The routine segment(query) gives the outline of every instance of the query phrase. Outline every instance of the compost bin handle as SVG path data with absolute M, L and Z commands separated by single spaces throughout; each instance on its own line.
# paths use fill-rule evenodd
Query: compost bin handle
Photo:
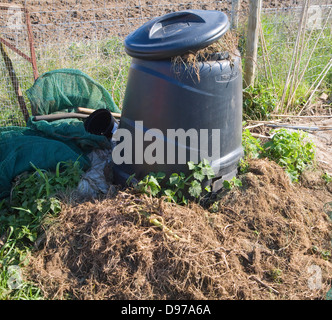
M 156 20 L 152 26 L 149 33 L 149 38 L 151 39 L 159 37 L 161 35 L 161 31 L 163 31 L 162 35 L 166 35 L 172 33 L 177 33 L 185 28 L 190 26 L 190 23 L 206 23 L 206 21 L 199 15 L 189 11 L 182 11 L 180 12 L 176 12 L 168 14 Z

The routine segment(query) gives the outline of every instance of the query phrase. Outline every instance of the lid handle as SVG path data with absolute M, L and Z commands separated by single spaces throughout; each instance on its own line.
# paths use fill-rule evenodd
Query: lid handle
M 181 31 L 185 28 L 189 27 L 191 23 L 205 23 L 206 21 L 200 16 L 194 13 L 186 11 L 180 11 L 182 12 L 177 12 L 166 15 L 157 20 L 152 26 L 149 33 L 149 38 L 152 39 L 168 36 L 170 36 Z

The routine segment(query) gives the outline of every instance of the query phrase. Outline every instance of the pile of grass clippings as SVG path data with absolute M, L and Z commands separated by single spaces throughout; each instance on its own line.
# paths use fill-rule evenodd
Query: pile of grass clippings
M 237 299 L 324 299 L 331 286 L 332 274 L 331 253 L 331 222 L 323 209 L 324 199 L 332 194 L 323 188 L 320 199 L 308 188 L 292 184 L 282 168 L 273 162 L 262 160 L 251 160 L 249 171 L 241 177 L 243 186 L 220 194 L 218 201 L 206 209 L 195 203 L 183 207 L 128 191 L 119 193 L 115 198 L 66 206 L 57 221 L 46 233 L 46 242 L 41 250 L 34 252 L 29 268 L 30 279 L 40 287 L 47 298 L 54 299 Z M 318 287 L 311 287 L 310 280 L 313 275 L 311 266 L 321 269 L 321 281 Z M 160 228 L 153 224 L 151 218 L 160 221 Z

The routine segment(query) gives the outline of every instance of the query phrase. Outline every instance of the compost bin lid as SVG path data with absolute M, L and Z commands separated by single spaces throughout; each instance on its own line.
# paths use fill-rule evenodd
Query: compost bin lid
M 125 40 L 125 50 L 131 56 L 137 58 L 155 60 L 164 59 L 183 54 L 191 50 L 197 50 L 206 47 L 219 39 L 229 28 L 229 24 L 227 16 L 223 12 L 212 10 L 185 10 L 167 14 L 153 19 L 143 25 L 135 31 L 128 35 Z

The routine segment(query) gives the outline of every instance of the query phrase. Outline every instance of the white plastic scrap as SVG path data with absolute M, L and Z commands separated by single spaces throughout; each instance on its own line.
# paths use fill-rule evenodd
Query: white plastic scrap
M 111 170 L 109 166 L 112 150 L 110 149 L 98 149 L 91 152 L 88 156 L 91 162 L 91 166 L 89 170 L 85 172 L 80 181 L 77 190 L 79 196 L 86 198 L 92 198 L 97 197 L 99 193 L 107 194 L 111 186 L 111 181 L 109 181 L 109 175 Z

